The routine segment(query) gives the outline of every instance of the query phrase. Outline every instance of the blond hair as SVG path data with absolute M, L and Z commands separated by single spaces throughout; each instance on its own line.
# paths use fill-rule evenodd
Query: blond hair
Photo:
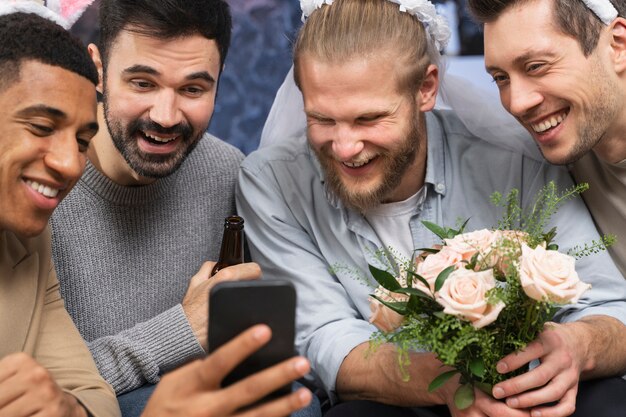
M 332 5 L 324 5 L 312 13 L 299 31 L 294 48 L 294 74 L 296 85 L 300 86 L 299 73 L 300 58 L 305 55 L 330 63 L 341 62 L 357 57 L 370 56 L 374 54 L 387 54 L 397 61 L 398 88 L 403 92 L 414 94 L 421 84 L 428 65 L 438 63 L 440 55 L 429 40 L 429 36 L 423 25 L 415 16 L 400 11 L 398 5 L 385 0 L 335 0 Z

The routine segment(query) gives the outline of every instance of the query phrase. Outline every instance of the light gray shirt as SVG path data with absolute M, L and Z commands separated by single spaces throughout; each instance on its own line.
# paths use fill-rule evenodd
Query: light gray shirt
M 261 265 L 264 277 L 291 280 L 298 290 L 296 346 L 311 362 L 315 375 L 332 397 L 339 367 L 346 356 L 358 345 L 369 340 L 374 327 L 367 322 L 370 314 L 368 297 L 376 286 L 368 271 L 368 263 L 375 263 L 374 255 L 383 245 L 362 215 L 347 208 L 326 188 L 322 171 L 305 137 L 277 146 L 261 149 L 244 160 L 238 182 L 237 203 L 239 212 L 246 220 L 246 231 L 253 259 Z M 499 148 L 471 135 L 453 113 L 442 111 L 427 113 L 428 149 L 426 176 L 427 197 L 408 225 L 416 248 L 428 247 L 441 241 L 421 224 L 424 219 L 450 228 L 469 217 L 467 231 L 496 226 L 503 213 L 490 203 L 490 196 L 495 190 L 505 194 L 513 188 L 519 189 L 522 207 L 527 207 L 546 183 L 553 179 L 561 190 L 573 185 L 568 172 L 564 169 Z M 626 284 L 607 253 L 603 252 L 577 261 L 577 271 L 583 280 L 594 285 L 575 305 L 567 305 L 558 312 L 556 320 L 571 321 L 588 315 L 601 314 L 612 316 L 626 323 Z M 583 203 L 578 197 L 563 206 L 548 227 L 558 226 L 557 240 L 562 250 L 600 237 Z M 359 277 L 369 277 L 369 284 Z

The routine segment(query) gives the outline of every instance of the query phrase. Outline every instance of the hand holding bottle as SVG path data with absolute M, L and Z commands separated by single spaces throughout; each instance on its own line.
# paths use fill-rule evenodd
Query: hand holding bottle
M 261 277 L 261 270 L 257 263 L 244 263 L 220 270 L 215 276 L 211 278 L 210 274 L 216 263 L 214 262 L 205 262 L 202 266 L 199 271 L 191 280 L 186 294 L 182 302 L 182 307 L 198 341 L 205 350 L 207 349 L 208 307 L 208 295 L 211 288 L 219 282 L 228 281 L 253 280 Z

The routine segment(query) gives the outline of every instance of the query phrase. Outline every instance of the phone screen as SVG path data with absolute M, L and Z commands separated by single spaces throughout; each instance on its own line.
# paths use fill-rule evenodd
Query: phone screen
M 221 383 L 224 387 L 294 356 L 296 291 L 292 284 L 286 281 L 270 280 L 261 280 L 257 281 L 241 281 L 218 283 L 211 289 L 209 303 L 208 349 L 210 353 L 255 324 L 265 323 L 272 329 L 272 338 L 268 343 L 234 369 Z M 286 385 L 264 400 L 275 398 L 291 392 L 291 385 Z

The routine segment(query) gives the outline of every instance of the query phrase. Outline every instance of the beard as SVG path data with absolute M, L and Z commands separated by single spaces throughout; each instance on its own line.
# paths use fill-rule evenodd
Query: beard
M 107 91 L 105 87 L 103 95 L 104 117 L 113 143 L 132 170 L 142 177 L 153 178 L 161 178 L 169 176 L 177 170 L 197 145 L 208 125 L 198 132 L 194 132 L 193 128 L 187 121 L 168 128 L 164 128 L 151 120 L 135 119 L 125 125 L 118 119 L 113 116 L 110 110 Z M 152 154 L 142 151 L 139 146 L 137 136 L 141 136 L 146 140 L 150 141 L 142 131 L 150 131 L 164 136 L 171 135 L 180 136 L 178 147 L 172 154 Z
M 414 107 L 412 113 L 411 122 L 405 134 L 405 139 L 394 148 L 385 150 L 377 155 L 377 163 L 382 171 L 382 180 L 366 189 L 361 189 L 345 183 L 337 164 L 337 160 L 332 156 L 331 145 L 327 145 L 318 150 L 314 150 L 324 173 L 326 183 L 332 192 L 348 207 L 363 213 L 373 207 L 382 203 L 397 188 L 415 160 L 422 143 L 426 143 L 425 135 L 419 127 L 424 124 L 424 119 Z M 357 185 L 360 180 L 356 179 Z M 362 182 L 368 181 L 365 178 Z

